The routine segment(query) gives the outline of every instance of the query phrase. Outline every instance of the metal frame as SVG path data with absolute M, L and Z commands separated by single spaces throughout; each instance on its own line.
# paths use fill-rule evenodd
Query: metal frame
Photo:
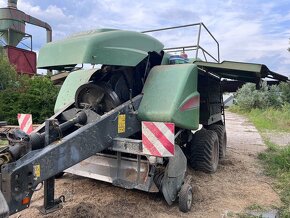
M 38 184 L 48 179 L 87 158 L 97 153 L 102 151 L 112 145 L 114 138 L 123 137 L 129 137 L 137 132 L 141 131 L 141 122 L 137 119 L 137 115 L 132 108 L 138 108 L 142 98 L 142 95 L 138 95 L 130 101 L 124 103 L 116 108 L 105 114 L 94 122 L 87 124 L 58 141 L 54 141 L 48 146 L 40 150 L 33 150 L 15 162 L 2 166 L 1 172 L 2 180 L 2 191 L 9 206 L 10 214 L 15 213 L 29 207 L 29 204 L 22 204 L 22 199 L 30 198 Z M 126 131 L 123 133 L 118 133 L 118 114 L 126 114 Z M 52 199 L 53 194 L 51 192 L 49 187 L 54 184 L 48 184 L 47 195 L 50 195 L 49 199 Z
M 166 28 L 156 29 L 144 31 L 141 33 L 148 33 L 164 31 L 175 29 L 185 28 L 192 27 L 198 27 L 197 43 L 196 45 L 184 46 L 168 48 L 163 49 L 166 51 L 174 51 L 176 52 L 181 51 L 185 52 L 186 51 L 196 51 L 195 56 L 195 60 L 196 58 L 197 60 L 199 51 L 200 49 L 204 57 L 206 62 L 207 60 L 206 54 L 207 55 L 217 62 L 219 63 L 220 61 L 220 54 L 219 43 L 206 26 L 202 22 L 200 23 L 196 23 L 185 25 L 170 27 Z M 217 47 L 217 58 L 215 57 L 203 48 L 200 44 L 200 40 L 202 29 L 204 29 L 214 41 L 216 43 Z
M 0 121 L 0 127 L 6 126 L 7 125 L 7 121 Z
M 52 177 L 44 181 L 44 203 L 42 207 L 40 208 L 40 212 L 43 214 L 47 214 L 53 212 L 62 208 L 60 197 L 59 199 L 55 199 L 55 179 L 53 175 Z M 52 128 L 57 121 L 56 119 L 45 120 L 45 147 L 49 145 L 49 144 L 53 142 L 50 135 L 52 130 Z
M 6 44 L 1 38 L 0 40 L 0 44 L 1 42 L 2 46 L 9 46 L 10 42 L 9 39 L 10 41 L 10 32 L 13 31 L 19 33 L 23 33 L 24 35 L 20 42 L 19 43 L 21 44 L 31 51 L 33 50 L 32 39 L 32 35 L 25 33 L 15 30 L 11 29 L 6 29 L 8 30 L 4 30 L 0 31 L 0 39 L 7 31 L 8 35 L 8 41 Z M 26 39 L 30 39 L 30 47 L 24 43 L 22 42 L 26 40 Z

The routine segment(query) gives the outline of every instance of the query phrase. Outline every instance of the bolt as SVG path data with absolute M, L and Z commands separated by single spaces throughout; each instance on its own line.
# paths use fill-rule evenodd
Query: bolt
M 29 191 L 31 188 L 32 190 L 32 185 L 33 187 L 32 183 L 29 183 L 28 186 Z

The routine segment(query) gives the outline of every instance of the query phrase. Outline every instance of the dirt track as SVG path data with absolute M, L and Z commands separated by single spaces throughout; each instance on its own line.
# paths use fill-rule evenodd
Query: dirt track
M 115 187 L 110 184 L 79 177 L 67 174 L 61 179 L 57 180 L 56 195 L 65 194 L 67 202 L 64 205 L 63 209 L 45 217 L 154 217 L 227 217 L 226 214 L 241 212 L 246 208 L 255 204 L 265 207 L 280 206 L 280 201 L 278 195 L 274 192 L 271 186 L 271 179 L 263 175 L 262 168 L 257 158 L 257 154 L 265 149 L 263 142 L 255 127 L 244 118 L 235 114 L 228 112 L 226 118 L 227 118 L 228 148 L 227 158 L 221 162 L 217 173 L 211 175 L 194 171 L 189 168 L 189 172 L 193 177 L 192 185 L 196 186 L 195 201 L 190 213 L 184 214 L 179 211 L 177 203 L 172 206 L 168 206 L 163 198 L 160 194 L 151 194 L 134 190 L 127 190 Z M 33 202 L 29 209 L 15 215 L 13 217 L 40 217 L 41 215 L 37 209 L 43 202 L 42 190 L 33 195 Z

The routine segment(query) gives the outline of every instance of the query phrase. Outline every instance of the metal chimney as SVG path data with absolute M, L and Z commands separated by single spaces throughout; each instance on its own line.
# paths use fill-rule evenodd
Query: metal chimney
M 17 9 L 17 1 L 19 0 L 8 0 L 8 7 L 11 8 Z
M 19 43 L 23 38 L 25 34 L 25 23 L 28 23 L 37 26 L 45 28 L 47 32 L 47 42 L 53 41 L 52 40 L 52 30 L 49 24 L 31 16 L 26 14 L 23 12 L 17 9 L 17 0 L 8 0 L 8 7 L 6 8 L 0 8 L 0 37 L 2 36 L 7 45 L 16 46 L 19 44 Z

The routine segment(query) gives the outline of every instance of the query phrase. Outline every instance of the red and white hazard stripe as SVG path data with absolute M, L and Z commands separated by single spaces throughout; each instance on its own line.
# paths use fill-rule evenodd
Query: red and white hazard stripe
M 30 114 L 18 114 L 18 121 L 20 129 L 26 133 L 29 134 L 33 131 L 32 119 L 32 115 Z
M 174 130 L 175 126 L 173 123 L 155 122 L 142 122 L 142 135 L 143 153 L 146 154 L 154 156 L 163 157 L 169 157 L 174 155 L 175 148 L 174 145 Z

